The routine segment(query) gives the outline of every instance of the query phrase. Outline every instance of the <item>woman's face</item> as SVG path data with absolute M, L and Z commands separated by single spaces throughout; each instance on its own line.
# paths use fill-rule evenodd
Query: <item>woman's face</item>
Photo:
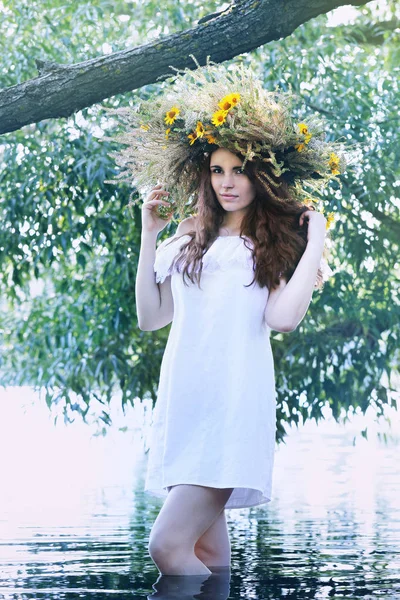
M 211 185 L 221 206 L 228 212 L 241 211 L 245 209 L 251 204 L 255 197 L 255 187 L 246 174 L 241 171 L 243 161 L 237 156 L 231 152 L 223 148 L 219 148 L 211 154 L 210 166 L 211 176 Z

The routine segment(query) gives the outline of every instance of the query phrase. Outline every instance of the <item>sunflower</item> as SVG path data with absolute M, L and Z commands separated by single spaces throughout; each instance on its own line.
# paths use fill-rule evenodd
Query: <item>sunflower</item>
M 339 166 L 340 160 L 338 156 L 334 153 L 333 152 L 330 154 L 330 158 L 328 164 L 330 168 L 333 175 L 339 175 L 340 173 Z
M 205 133 L 205 129 L 203 125 L 199 120 L 197 123 L 196 131 L 196 135 L 198 139 L 199 138 L 203 137 Z
M 295 149 L 299 152 L 302 152 L 305 148 L 305 143 L 300 143 L 295 145 Z
M 164 119 L 166 123 L 166 124 L 171 125 L 173 124 L 177 117 L 180 113 L 180 109 L 178 107 L 174 106 L 168 111 L 167 111 Z
M 300 123 L 296 124 L 298 125 L 300 132 L 303 135 L 308 135 L 309 133 L 308 126 L 304 123 Z
M 190 145 L 194 145 L 192 144 L 196 141 L 197 137 L 197 134 L 195 133 L 191 133 L 187 136 L 190 141 Z
M 297 125 L 299 128 L 301 134 L 305 136 L 304 143 L 307 144 L 308 144 L 312 136 L 312 135 L 309 131 L 308 126 L 304 123 L 298 123 Z
M 204 136 L 209 144 L 216 144 L 217 142 L 216 138 L 214 136 L 214 132 L 211 128 L 207 127 L 204 132 Z
M 228 111 L 226 110 L 222 110 L 222 109 L 215 112 L 212 117 L 211 122 L 217 127 L 221 126 L 226 120 L 226 115 L 227 117 Z
M 238 93 L 231 93 L 223 98 L 218 104 L 221 110 L 226 111 L 228 111 L 239 103 L 240 99 L 240 94 Z

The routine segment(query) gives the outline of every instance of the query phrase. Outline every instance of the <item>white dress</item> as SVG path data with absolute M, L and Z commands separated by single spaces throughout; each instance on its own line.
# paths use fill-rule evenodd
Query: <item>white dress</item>
M 253 278 L 253 264 L 251 252 L 239 236 L 218 237 L 203 257 L 203 269 L 200 282 L 201 290 L 186 277 L 187 287 L 176 267 L 171 272 L 171 264 L 181 245 L 191 238 L 187 235 L 179 236 L 174 235 L 161 243 L 156 250 L 155 270 L 157 283 L 170 276 L 174 306 L 174 316 L 161 365 L 157 399 L 151 425 L 145 491 L 160 498 L 168 495 L 167 487 L 179 484 L 192 484 L 221 488 L 234 488 L 225 508 L 229 509 L 255 506 L 270 502 L 276 433 L 276 398 L 274 364 L 270 341 L 270 328 L 265 324 L 264 315 L 269 292 L 256 283 L 246 288 Z M 247 244 L 252 248 L 252 241 L 248 238 Z

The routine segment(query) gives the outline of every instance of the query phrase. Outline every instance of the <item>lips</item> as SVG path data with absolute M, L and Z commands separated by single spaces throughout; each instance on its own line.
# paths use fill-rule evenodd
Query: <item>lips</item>
M 221 195 L 223 198 L 232 199 L 237 198 L 237 196 L 225 194 L 221 194 Z

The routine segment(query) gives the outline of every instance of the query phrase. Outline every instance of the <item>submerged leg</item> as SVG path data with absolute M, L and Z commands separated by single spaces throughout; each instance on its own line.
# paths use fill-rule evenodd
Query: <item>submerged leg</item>
M 221 513 L 234 488 L 227 488 L 221 489 L 195 485 L 184 484 L 172 486 L 151 531 L 148 548 L 150 555 L 162 574 L 171 575 L 201 575 L 212 573 L 207 567 L 195 554 L 195 544 L 199 539 L 210 527 Z

